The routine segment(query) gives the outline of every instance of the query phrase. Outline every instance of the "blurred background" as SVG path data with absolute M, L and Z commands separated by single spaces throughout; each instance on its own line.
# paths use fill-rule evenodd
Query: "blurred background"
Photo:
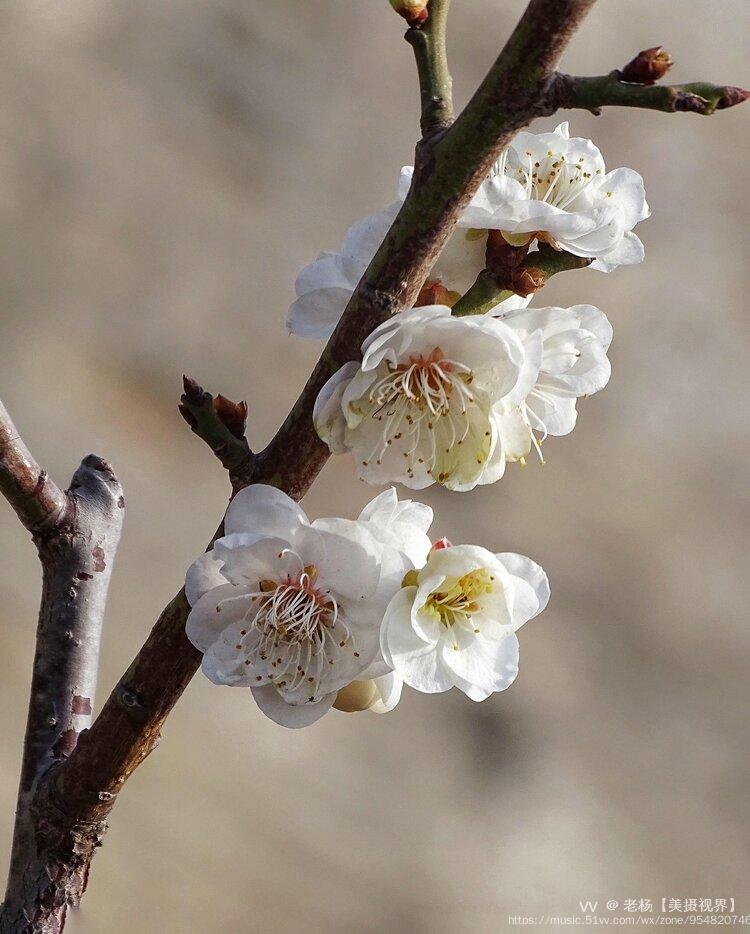
M 610 167 L 629 165 L 644 175 L 654 217 L 640 227 L 647 263 L 605 275 L 584 271 L 557 277 L 544 292 L 543 304 L 595 303 L 614 322 L 613 377 L 606 391 L 582 403 L 576 432 L 546 445 L 547 466 L 512 467 L 498 485 L 461 496 L 431 489 L 423 496 L 436 510 L 435 534 L 530 555 L 547 568 L 554 594 L 548 611 L 521 631 L 521 672 L 512 689 L 477 706 L 456 691 L 432 698 L 409 691 L 390 716 L 331 714 L 310 730 L 286 731 L 261 716 L 245 694 L 195 678 L 167 724 L 160 749 L 137 772 L 123 793 L 72 932 L 438 932 L 493 932 L 509 928 L 508 916 L 543 911 L 572 915 L 583 898 L 737 897 L 738 910 L 750 911 L 748 709 L 750 690 L 748 440 L 747 110 L 705 118 L 611 109 L 600 117 L 568 112 L 574 135 L 594 136 Z M 129 504 L 105 629 L 99 703 L 128 663 L 214 528 L 227 500 L 227 478 L 176 413 L 182 372 L 250 406 L 250 444 L 261 448 L 294 401 L 320 348 L 284 333 L 295 273 L 321 249 L 337 249 L 349 223 L 391 200 L 399 167 L 410 162 L 418 121 L 416 78 L 401 23 L 384 0 L 211 0 L 7 0 L 0 9 L 0 392 L 36 457 L 64 484 L 83 454 L 94 450 L 115 464 Z M 677 61 L 672 78 L 747 84 L 748 4 L 731 0 L 600 0 L 563 61 L 570 72 L 606 73 L 643 48 L 662 42 Z M 0 855 L 9 849 L 39 588 L 35 549 L 3 501 L 0 524 Z M 464 101 L 496 55 L 524 4 L 519 0 L 454 0 L 450 40 L 457 104 Z M 347 458 L 332 460 L 304 503 L 310 515 L 355 515 L 374 492 L 355 480 Z

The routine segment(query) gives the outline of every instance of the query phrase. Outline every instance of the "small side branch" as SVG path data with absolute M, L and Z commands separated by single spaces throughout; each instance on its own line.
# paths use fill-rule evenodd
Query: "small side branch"
M 419 79 L 421 106 L 421 118 L 420 122 L 423 138 L 448 127 L 453 122 L 452 80 L 448 66 L 446 42 L 447 19 L 450 0 L 430 0 L 426 10 L 427 16 L 423 23 L 412 25 L 404 36 L 414 50 Z
M 101 633 L 112 566 L 121 531 L 124 507 L 121 487 L 110 466 L 100 458 L 89 454 L 74 474 L 70 489 L 64 494 L 37 466 L 4 409 L 0 404 L 0 471 L 2 490 L 36 541 L 42 568 L 43 581 L 8 885 L 5 901 L 0 909 L 0 931 L 61 931 L 67 905 L 77 903 L 85 887 L 87 864 L 77 860 L 76 851 L 87 834 L 98 840 L 104 828 L 89 826 L 76 832 L 76 842 L 71 842 L 68 862 L 50 878 L 50 849 L 57 850 L 60 841 L 46 838 L 49 807 L 40 821 L 39 801 L 47 778 L 73 751 L 82 732 L 90 727 L 96 687 Z
M 32 536 L 42 535 L 45 529 L 53 529 L 65 516 L 69 503 L 63 491 L 48 477 L 35 460 L 19 435 L 4 405 L 0 400 L 0 491 L 15 511 L 19 519 Z
M 238 488 L 245 485 L 252 471 L 254 456 L 245 437 L 245 429 L 248 411 L 246 402 L 235 403 L 222 395 L 214 397 L 189 376 L 183 376 L 184 391 L 181 397 L 179 411 L 194 433 L 201 437 L 214 453 L 229 474 L 233 487 Z
M 472 286 L 452 308 L 452 315 L 459 316 L 485 314 L 501 302 L 515 294 L 527 297 L 542 288 L 552 276 L 565 271 L 584 268 L 591 264 L 592 258 L 578 257 L 564 251 L 555 250 L 543 243 L 535 253 L 519 255 L 518 262 L 496 263 L 481 272 Z M 516 248 L 508 247 L 508 254 L 513 255 L 519 252 Z
M 737 105 L 748 99 L 750 92 L 736 87 L 715 85 L 710 83 L 700 82 L 678 85 L 651 85 L 628 83 L 619 79 L 620 71 L 608 75 L 587 77 L 557 74 L 553 80 L 551 94 L 556 106 L 563 109 L 578 108 L 597 113 L 605 106 L 620 106 L 654 110 L 668 113 L 687 112 L 708 115 Z

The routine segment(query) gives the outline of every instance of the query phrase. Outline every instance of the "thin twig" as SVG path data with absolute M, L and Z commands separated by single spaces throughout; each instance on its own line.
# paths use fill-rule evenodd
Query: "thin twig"
M 421 117 L 420 122 L 423 138 L 448 127 L 453 120 L 452 81 L 448 65 L 446 42 L 448 10 L 451 0 L 430 0 L 427 9 L 427 18 L 422 24 L 410 27 L 404 36 L 413 49 L 418 71 L 421 105 Z
M 0 400 L 0 491 L 15 511 L 22 524 L 35 536 L 42 534 L 45 528 L 53 529 L 64 516 L 69 504 L 65 495 L 40 467 L 20 437 L 4 405 Z
M 201 437 L 214 453 L 228 473 L 234 489 L 238 489 L 247 484 L 252 474 L 254 456 L 245 437 L 245 429 L 248 411 L 246 402 L 234 403 L 222 394 L 214 397 L 189 376 L 183 376 L 183 392 L 178 410 L 194 433 Z
M 624 82 L 618 79 L 619 71 L 607 75 L 587 77 L 559 74 L 555 77 L 551 93 L 559 108 L 579 108 L 598 113 L 603 106 L 620 106 L 647 109 L 670 113 L 683 112 L 711 115 L 717 111 L 738 105 L 748 99 L 750 92 L 736 87 L 715 85 L 704 81 L 679 85 L 645 85 Z
M 456 316 L 483 314 L 514 294 L 518 294 L 526 297 L 542 288 L 553 275 L 565 271 L 584 268 L 592 262 L 591 258 L 578 257 L 566 252 L 555 250 L 542 243 L 537 251 L 527 255 L 518 265 L 504 271 L 486 269 L 481 272 L 474 283 L 452 308 L 452 314 Z
M 50 845 L 43 843 L 39 833 L 38 807 L 47 776 L 73 752 L 81 732 L 90 727 L 96 687 L 101 632 L 112 565 L 121 530 L 124 506 L 123 491 L 109 464 L 94 455 L 87 456 L 76 471 L 69 490 L 64 493 L 39 469 L 5 411 L 0 403 L 0 474 L 3 478 L 2 490 L 37 543 L 43 575 L 43 582 L 7 893 L 0 914 L 0 932 L 61 931 L 67 904 L 78 903 L 86 882 L 89 861 L 74 859 L 82 836 L 96 845 L 104 828 L 91 822 L 70 828 L 66 848 L 74 850 L 62 873 L 56 874 Z

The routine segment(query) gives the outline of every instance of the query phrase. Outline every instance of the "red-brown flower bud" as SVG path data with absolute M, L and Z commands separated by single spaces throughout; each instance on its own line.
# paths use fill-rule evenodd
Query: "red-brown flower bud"
M 420 291 L 413 307 L 422 307 L 432 305 L 443 305 L 452 308 L 461 296 L 458 292 L 448 290 L 439 280 L 426 282 Z
M 452 542 L 445 537 L 443 537 L 434 542 L 432 546 L 431 551 L 443 550 L 448 548 L 453 547 Z
M 631 83 L 646 85 L 652 85 L 662 78 L 674 63 L 669 53 L 659 46 L 642 51 L 620 71 L 619 76 L 620 80 Z
M 512 270 L 511 276 L 512 291 L 525 298 L 533 294 L 544 286 L 545 282 L 545 277 L 543 271 L 534 267 L 529 267 Z
M 493 274 L 498 275 L 520 265 L 527 256 L 530 242 L 521 246 L 514 246 L 507 242 L 503 234 L 497 230 L 489 230 L 488 235 L 486 253 L 486 266 Z
M 407 21 L 410 26 L 418 26 L 425 22 L 428 17 L 428 0 L 390 0 L 391 5 L 395 11 Z
M 234 436 L 240 439 L 244 438 L 248 411 L 247 403 L 243 401 L 235 403 L 219 393 L 213 401 L 214 408 L 219 419 Z

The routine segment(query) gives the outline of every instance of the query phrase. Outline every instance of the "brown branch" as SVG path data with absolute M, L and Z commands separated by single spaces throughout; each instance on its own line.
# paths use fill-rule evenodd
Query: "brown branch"
M 589 77 L 560 74 L 556 75 L 551 91 L 558 108 L 581 108 L 598 114 L 603 106 L 621 106 L 655 110 L 668 113 L 687 112 L 708 115 L 738 105 L 748 99 L 750 92 L 739 88 L 700 82 L 678 85 L 649 85 L 623 82 L 620 78 L 621 72 L 615 71 L 608 75 Z
M 305 493 L 328 458 L 328 450 L 316 435 L 312 422 L 312 407 L 324 383 L 344 362 L 359 359 L 362 340 L 394 312 L 413 304 L 436 258 L 493 162 L 516 131 L 537 116 L 551 114 L 560 104 L 561 83 L 554 73 L 559 56 L 595 0 L 531 0 L 520 22 L 482 85 L 453 125 L 418 148 L 413 186 L 384 242 L 369 267 L 291 413 L 242 483 L 261 482 L 273 483 L 297 499 Z M 97 828 L 102 827 L 123 784 L 158 742 L 161 726 L 199 665 L 200 655 L 186 639 L 184 628 L 189 608 L 182 590 L 163 612 L 140 652 L 111 694 L 95 723 L 81 738 L 71 757 L 63 763 L 38 799 L 37 832 L 54 854 L 53 881 L 37 896 L 45 900 L 59 889 L 56 877 L 69 871 L 70 864 L 87 867 L 99 839 Z
M 43 535 L 45 528 L 53 530 L 58 522 L 63 519 L 69 504 L 65 495 L 39 466 L 20 437 L 4 405 L 0 400 L 0 491 L 15 511 L 22 524 L 35 536 Z
M 245 437 L 245 429 L 248 411 L 246 402 L 235 403 L 221 394 L 215 398 L 194 380 L 187 376 L 183 376 L 183 389 L 179 411 L 194 433 L 201 437 L 211 449 L 227 471 L 235 491 L 248 484 L 252 475 L 254 456 Z
M 49 844 L 39 841 L 39 803 L 47 774 L 73 752 L 81 732 L 90 726 L 96 686 L 101 632 L 112 565 L 121 530 L 124 504 L 121 487 L 108 463 L 93 455 L 86 457 L 76 471 L 69 490 L 64 494 L 40 469 L 19 436 L 6 410 L 0 405 L 0 471 L 2 489 L 26 527 L 31 530 L 38 548 L 43 575 L 43 582 L 7 893 L 0 915 L 0 931 L 61 931 L 66 905 L 77 901 L 85 885 L 88 862 L 70 863 L 58 878 Z M 102 827 L 86 826 L 86 835 L 101 836 Z

